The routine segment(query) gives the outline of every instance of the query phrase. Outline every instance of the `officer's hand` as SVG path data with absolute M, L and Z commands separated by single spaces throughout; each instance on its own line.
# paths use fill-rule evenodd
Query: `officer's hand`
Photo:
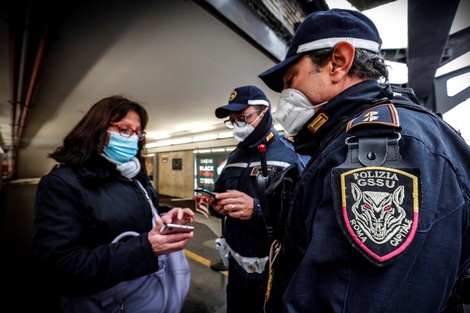
M 254 202 L 253 198 L 246 194 L 242 192 L 235 190 L 228 190 L 225 192 L 217 194 L 217 206 L 219 214 L 227 215 L 233 218 L 237 218 L 243 220 L 248 220 L 252 218 L 254 210 Z

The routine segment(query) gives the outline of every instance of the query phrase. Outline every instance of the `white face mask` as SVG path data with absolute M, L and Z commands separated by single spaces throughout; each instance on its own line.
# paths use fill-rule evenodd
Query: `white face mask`
M 245 126 L 238 126 L 236 123 L 234 124 L 233 135 L 236 140 L 240 142 L 244 141 L 254 130 L 254 127 L 252 126 L 257 120 L 261 118 L 264 113 L 261 113 L 252 123 L 244 125 Z
M 290 88 L 282 91 L 280 97 L 276 112 L 273 114 L 273 118 L 282 126 L 289 136 L 295 136 L 306 122 L 315 114 L 315 108 L 322 106 L 324 103 L 313 106 L 306 96 L 297 90 Z
M 254 130 L 254 127 L 248 124 L 244 126 L 241 126 L 241 127 L 235 124 L 234 126 L 233 133 L 234 138 L 239 142 L 241 142 L 245 140 Z

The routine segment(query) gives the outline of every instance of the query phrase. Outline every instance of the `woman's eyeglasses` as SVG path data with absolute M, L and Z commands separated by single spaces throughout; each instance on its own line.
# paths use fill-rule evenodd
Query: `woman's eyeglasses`
M 230 129 L 233 129 L 235 123 L 238 127 L 242 127 L 246 125 L 247 125 L 247 123 L 246 119 L 253 115 L 254 114 L 259 112 L 260 111 L 259 109 L 252 112 L 248 113 L 247 114 L 238 116 L 234 119 L 229 119 L 224 121 L 225 126 Z
M 136 130 L 132 128 L 128 125 L 126 124 L 112 123 L 111 126 L 117 127 L 119 131 L 119 134 L 124 137 L 130 137 L 135 133 L 140 141 L 141 141 L 145 138 L 146 132 L 142 130 Z

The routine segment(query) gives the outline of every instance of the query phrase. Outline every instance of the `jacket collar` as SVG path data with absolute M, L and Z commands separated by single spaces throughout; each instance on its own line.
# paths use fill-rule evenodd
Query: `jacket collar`
M 257 141 L 248 146 L 243 142 L 239 143 L 237 146 L 238 149 L 251 152 L 256 152 L 258 151 L 258 147 L 260 144 L 264 144 L 267 146 L 278 139 L 279 135 L 280 136 L 278 132 L 272 126 L 272 128 L 267 131 L 269 132 L 264 133 L 261 138 Z
M 322 107 L 302 128 L 294 138 L 294 148 L 297 153 L 313 156 L 319 149 L 324 149 L 320 146 L 324 139 L 337 135 L 345 130 L 345 125 L 350 119 L 369 107 L 376 103 L 378 98 L 383 98 L 384 89 L 387 88 L 372 80 L 368 80 L 357 84 L 347 89 L 333 98 Z
M 110 162 L 103 157 L 99 155 L 94 155 L 88 160 L 83 164 L 71 167 L 73 172 L 74 172 L 80 182 L 86 185 L 92 185 L 101 184 L 107 181 L 116 180 L 124 180 L 128 181 L 128 179 L 122 176 L 120 172 L 116 169 L 116 165 Z M 142 178 L 145 173 L 141 168 L 140 172 L 135 178 Z M 146 181 L 142 179 L 138 179 L 142 182 Z

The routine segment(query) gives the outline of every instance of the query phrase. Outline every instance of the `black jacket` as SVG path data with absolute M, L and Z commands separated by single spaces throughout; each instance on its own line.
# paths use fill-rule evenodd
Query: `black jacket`
M 447 300 L 458 275 L 468 268 L 470 261 L 470 149 L 467 143 L 450 127 L 434 114 L 427 113 L 416 105 L 395 105 L 400 124 L 399 152 L 409 166 L 400 168 L 410 177 L 417 176 L 414 187 L 399 175 L 390 177 L 384 187 L 380 187 L 378 178 L 368 178 L 364 187 L 350 196 L 340 184 L 334 169 L 346 160 L 347 154 L 345 123 L 372 106 L 376 100 L 395 100 L 401 97 L 373 81 L 364 81 L 349 88 L 329 101 L 311 120 L 315 120 L 321 114 L 328 116 L 327 122 L 314 133 L 307 129 L 308 122 L 295 138 L 295 151 L 315 156 L 305 170 L 299 183 L 294 206 L 298 219 L 297 235 L 307 250 L 284 295 L 287 312 L 440 312 Z M 375 219 L 367 220 L 370 206 L 359 195 L 374 195 L 375 204 L 387 194 L 396 196 L 392 205 L 382 201 L 374 210 L 383 214 L 383 219 L 374 224 Z M 378 129 L 367 124 L 363 130 L 370 137 L 379 134 Z M 373 236 L 361 236 L 365 234 L 390 234 L 374 246 Z M 348 197 L 356 202 L 358 215 L 354 215 L 347 205 Z M 399 220 L 398 207 L 408 211 L 410 218 Z M 402 199 L 398 197 L 397 186 L 404 188 Z M 400 225 L 399 232 L 391 234 L 394 225 Z M 366 227 L 357 227 L 361 218 L 365 223 Z M 364 181 L 358 176 L 357 185 Z M 384 250 L 389 247 L 396 246 L 393 250 Z M 381 166 L 379 172 L 387 167 Z
M 273 128 L 262 129 L 259 125 L 254 131 L 265 131 L 261 135 L 256 133 L 252 134 L 260 139 L 257 141 L 252 140 L 247 146 L 247 140 L 239 144 L 235 150 L 229 156 L 227 162 L 215 185 L 214 191 L 219 192 L 224 192 L 229 189 L 243 192 L 254 198 L 254 212 L 253 217 L 249 220 L 243 220 L 227 217 L 225 227 L 224 236 L 229 246 L 241 255 L 247 257 L 257 257 L 261 258 L 268 255 L 271 242 L 268 238 L 265 220 L 256 181 L 256 174 L 260 169 L 260 155 L 257 148 L 259 144 L 266 144 L 266 158 L 268 167 L 274 174 L 278 173 L 288 166 L 293 165 L 297 166 L 299 173 L 303 170 L 304 165 L 299 155 L 294 152 L 292 148 L 288 146 L 285 140 L 281 140 L 281 135 Z M 246 273 L 237 263 L 237 267 L 242 275 L 246 275 Z M 217 217 L 221 217 L 216 211 L 211 208 L 211 213 Z
M 57 294 L 61 296 L 74 296 L 89 295 L 108 288 L 122 281 L 132 279 L 158 270 L 158 260 L 153 254 L 147 235 L 152 227 L 152 215 L 150 206 L 143 192 L 134 180 L 138 179 L 146 189 L 156 207 L 158 207 L 158 197 L 147 176 L 144 169 L 132 180 L 124 177 L 117 171 L 114 165 L 100 156 L 96 157 L 79 167 L 62 166 L 54 169 L 40 180 L 37 190 L 35 208 L 35 217 L 33 229 L 33 255 L 39 276 L 48 281 L 48 285 L 58 287 Z M 142 234 L 128 239 L 126 243 L 121 242 L 110 244 L 115 237 L 126 231 L 132 231 Z M 160 213 L 164 212 L 159 208 Z

